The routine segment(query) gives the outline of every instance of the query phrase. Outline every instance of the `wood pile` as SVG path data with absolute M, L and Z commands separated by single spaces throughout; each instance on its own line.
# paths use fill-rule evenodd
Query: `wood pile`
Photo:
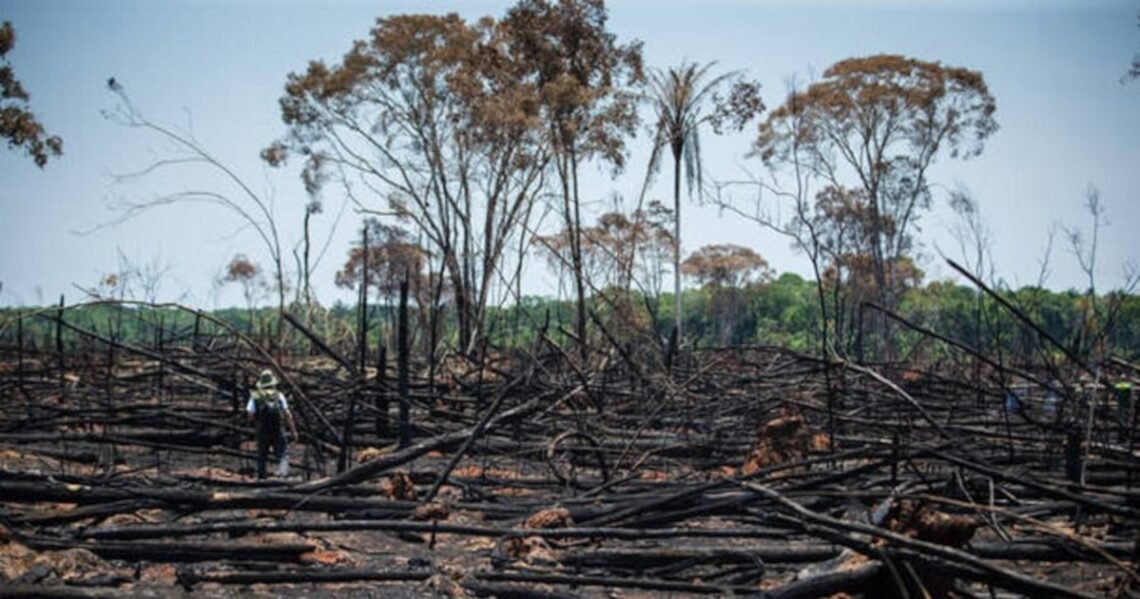
M 281 357 L 221 332 L 209 339 L 172 337 L 149 348 L 130 347 L 85 330 L 71 349 L 0 346 L 0 596 L 169 596 L 188 593 L 308 596 L 343 592 L 389 596 L 648 597 L 665 593 L 773 597 L 1127 597 L 1140 591 L 1140 464 L 1133 441 L 1136 406 L 1050 378 L 1030 367 L 983 373 L 950 364 L 919 371 L 915 365 L 827 362 L 774 347 L 699 352 L 665 370 L 635 363 L 615 349 L 584 368 L 553 346 L 503 357 L 497 367 L 410 368 L 404 386 L 394 365 L 350 363 L 328 345 L 309 356 Z M 243 415 L 245 388 L 262 367 L 279 371 L 300 419 L 302 440 L 291 447 L 292 478 L 255 481 L 253 434 Z M 1135 376 L 1134 366 L 1115 364 L 1114 377 Z M 402 400 L 409 410 L 403 431 L 396 415 Z

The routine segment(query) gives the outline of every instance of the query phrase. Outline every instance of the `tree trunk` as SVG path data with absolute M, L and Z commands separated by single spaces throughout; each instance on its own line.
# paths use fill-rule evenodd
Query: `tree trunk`
M 674 205 L 675 209 L 674 220 L 674 267 L 675 283 L 674 287 L 675 293 L 674 302 L 676 339 L 679 346 L 682 342 L 682 306 L 681 243 L 681 171 L 682 167 L 680 149 L 674 148 Z
M 581 246 L 581 220 L 577 181 L 577 164 L 573 149 L 570 149 L 565 159 L 566 161 L 562 169 L 562 180 L 564 203 L 564 214 L 570 239 L 571 261 L 574 277 L 576 297 L 576 312 L 575 333 L 578 338 L 580 356 L 584 362 L 588 356 L 586 334 L 586 298 Z
M 397 336 L 398 383 L 399 403 L 398 408 L 399 448 L 406 448 L 410 442 L 410 412 L 409 379 L 410 374 L 409 361 L 410 343 L 408 327 L 408 279 L 406 274 L 401 284 Z
M 306 209 L 303 226 L 303 261 L 302 265 L 303 273 L 303 278 L 302 303 L 307 307 L 312 303 L 311 282 L 311 265 L 310 261 L 311 245 L 311 238 L 309 225 L 312 212 Z M 367 253 L 367 242 L 365 250 Z

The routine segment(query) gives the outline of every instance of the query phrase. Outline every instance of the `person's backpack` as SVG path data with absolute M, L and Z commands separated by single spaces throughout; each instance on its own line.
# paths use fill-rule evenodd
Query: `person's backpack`
M 271 415 L 276 415 L 282 411 L 282 403 L 280 400 L 280 395 L 278 391 L 274 389 L 265 389 L 261 390 L 255 390 L 252 392 L 258 414 Z

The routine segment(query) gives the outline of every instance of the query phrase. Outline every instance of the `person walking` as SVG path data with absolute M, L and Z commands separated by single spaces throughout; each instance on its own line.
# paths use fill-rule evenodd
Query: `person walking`
M 261 372 L 251 393 L 246 409 L 249 420 L 255 424 L 257 447 L 257 479 L 266 478 L 266 468 L 269 449 L 271 445 L 278 464 L 278 477 L 287 477 L 289 473 L 288 446 L 283 426 L 288 425 L 293 441 L 297 440 L 298 436 L 293 417 L 290 411 L 286 397 L 277 388 L 277 380 L 272 371 L 267 369 Z

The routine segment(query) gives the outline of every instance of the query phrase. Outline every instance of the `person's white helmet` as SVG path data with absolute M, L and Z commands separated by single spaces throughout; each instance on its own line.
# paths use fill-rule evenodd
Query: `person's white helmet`
M 256 382 L 256 388 L 260 390 L 271 389 L 276 387 L 278 382 L 274 374 L 271 370 L 267 369 L 261 372 Z

